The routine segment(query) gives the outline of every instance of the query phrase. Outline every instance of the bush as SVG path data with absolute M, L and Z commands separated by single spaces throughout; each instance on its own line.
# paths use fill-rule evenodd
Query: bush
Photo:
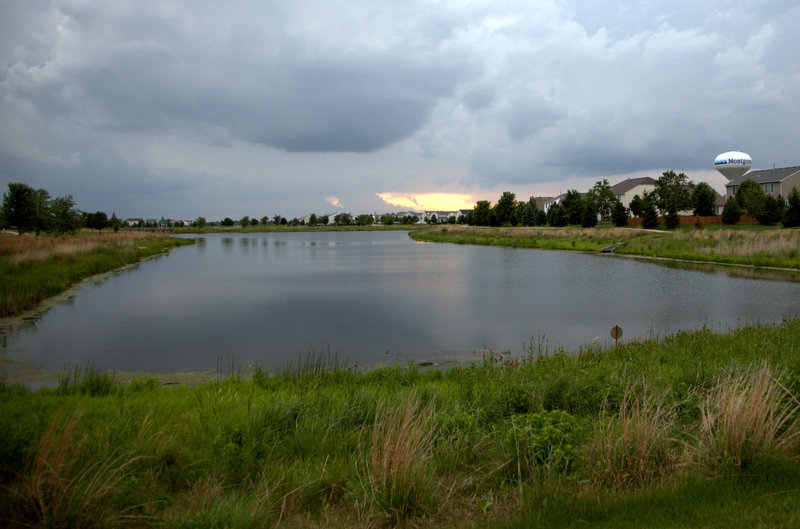
M 557 410 L 512 416 L 511 425 L 505 435 L 505 444 L 511 458 L 510 472 L 517 475 L 521 479 L 534 473 L 537 468 L 544 468 L 551 471 L 568 472 L 572 469 L 578 457 L 579 426 L 576 418 L 567 412 Z

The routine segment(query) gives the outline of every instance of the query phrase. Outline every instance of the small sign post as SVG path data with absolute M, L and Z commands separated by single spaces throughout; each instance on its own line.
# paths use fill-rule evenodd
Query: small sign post
M 622 337 L 623 333 L 623 332 L 622 328 L 617 325 L 615 325 L 611 330 L 611 337 L 615 339 L 615 347 L 617 347 L 617 345 L 618 339 Z

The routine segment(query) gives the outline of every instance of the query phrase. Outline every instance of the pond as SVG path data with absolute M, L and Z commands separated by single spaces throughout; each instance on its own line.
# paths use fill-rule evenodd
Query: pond
M 174 250 L 169 256 L 152 260 L 86 288 L 68 302 L 57 305 L 29 325 L 4 338 L 3 347 L 8 357 L 52 368 L 92 364 L 96 369 L 162 372 L 213 369 L 232 358 L 270 368 L 282 366 L 305 355 L 329 353 L 350 364 L 369 366 L 384 363 L 470 361 L 486 350 L 524 354 L 531 345 L 552 350 L 559 346 L 572 350 L 593 343 L 614 344 L 608 332 L 617 324 L 624 330 L 623 341 L 706 326 L 722 331 L 744 323 L 777 321 L 800 314 L 800 283 L 731 277 L 723 269 L 693 270 L 607 255 L 412 242 L 405 232 L 291 232 L 254 234 L 215 234 L 195 236 L 196 245 Z

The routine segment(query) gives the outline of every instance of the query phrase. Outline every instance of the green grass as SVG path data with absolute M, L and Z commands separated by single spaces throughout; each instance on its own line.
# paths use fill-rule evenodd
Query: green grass
M 388 366 L 360 372 L 319 353 L 273 374 L 255 366 L 230 371 L 229 376 L 195 386 L 164 386 L 154 377 L 122 383 L 116 375 L 87 369 L 64 372 L 57 387 L 32 391 L 0 380 L 0 519 L 8 527 L 165 527 L 334 527 L 439 526 L 582 527 L 586 522 L 601 527 L 684 527 L 791 526 L 797 522 L 800 460 L 800 319 L 779 324 L 747 327 L 720 334 L 704 329 L 607 349 L 587 348 L 577 352 L 539 350 L 535 344 L 519 359 L 486 351 L 481 362 L 440 370 L 422 370 L 413 366 Z

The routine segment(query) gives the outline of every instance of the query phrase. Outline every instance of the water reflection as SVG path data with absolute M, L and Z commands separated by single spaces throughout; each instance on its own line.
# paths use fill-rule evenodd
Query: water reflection
M 799 314 L 800 284 L 737 278 L 709 269 L 576 253 L 414 243 L 402 232 L 303 232 L 294 233 L 197 236 L 197 245 L 174 250 L 169 257 L 143 263 L 135 273 L 126 273 L 80 293 L 71 305 L 58 305 L 30 327 L 7 338 L 4 351 L 50 368 L 93 362 L 99 369 L 168 370 L 212 369 L 223 355 L 238 355 L 264 366 L 284 365 L 288 359 L 325 346 L 342 357 L 366 366 L 388 360 L 435 362 L 470 359 L 483 348 L 520 353 L 533 337 L 555 347 L 577 348 L 599 337 L 600 343 L 610 343 L 609 330 L 619 324 L 626 331 L 623 340 L 707 325 L 722 328 L 751 320 L 772 321 Z

